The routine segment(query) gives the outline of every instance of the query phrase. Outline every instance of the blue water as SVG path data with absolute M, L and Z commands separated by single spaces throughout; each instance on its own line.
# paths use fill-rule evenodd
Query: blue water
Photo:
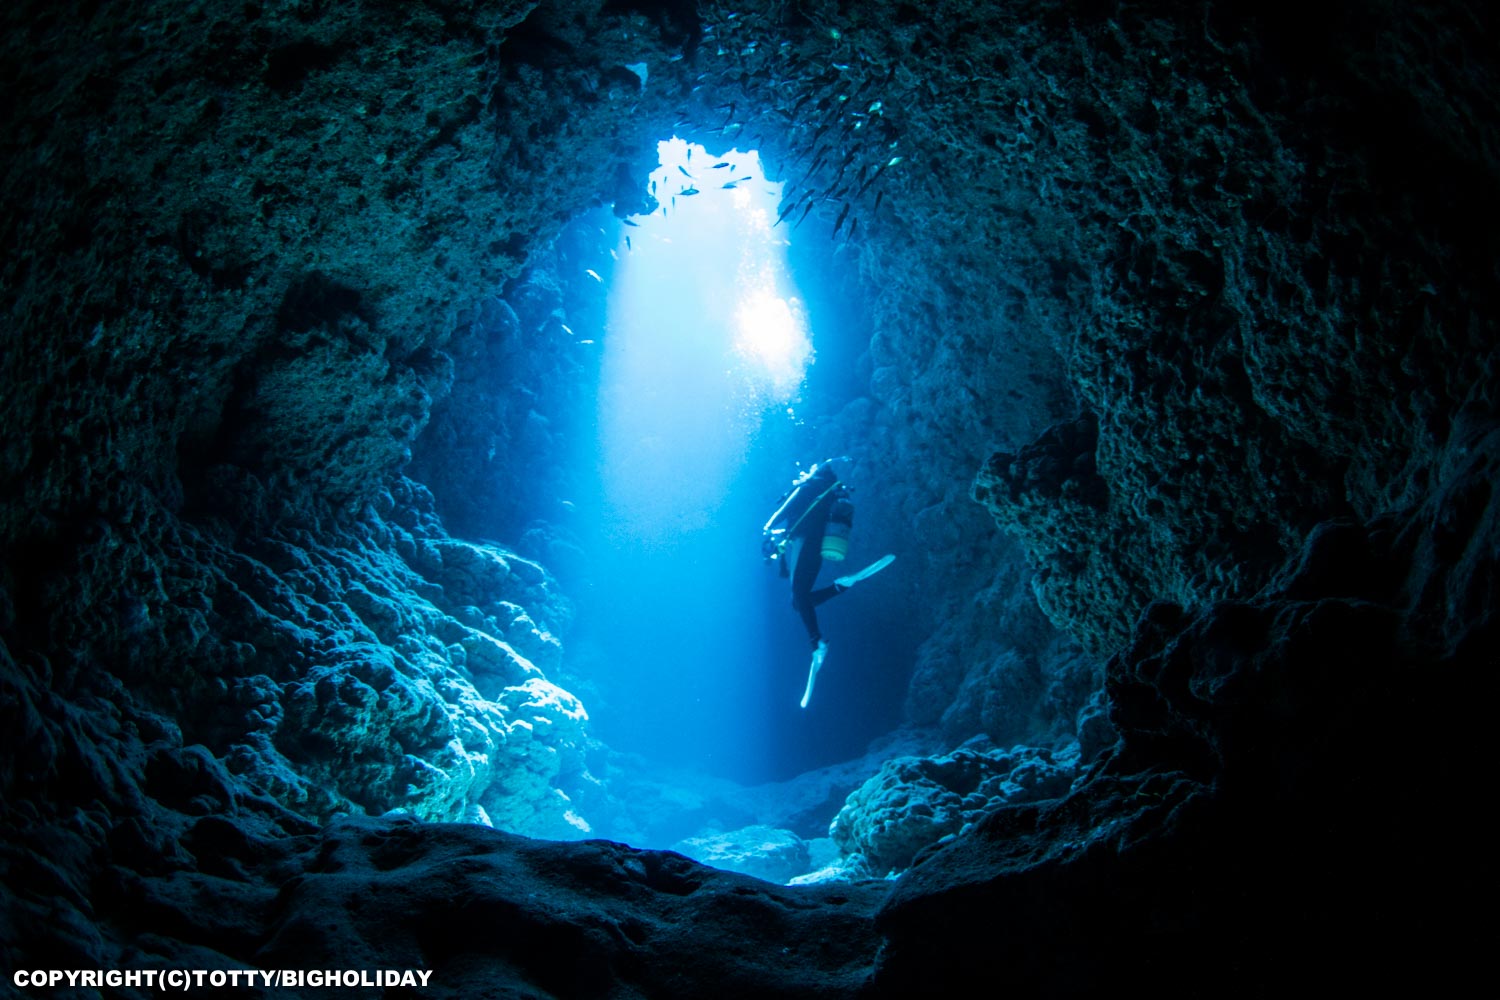
M 663 145 L 663 165 L 652 177 L 665 211 L 629 224 L 593 218 L 611 249 L 578 287 L 607 296 L 602 331 L 594 337 L 599 381 L 591 422 L 572 459 L 583 470 L 574 509 L 589 561 L 580 588 L 576 647 L 590 679 L 585 694 L 595 734 L 613 748 L 747 782 L 777 779 L 861 754 L 866 743 L 895 724 L 906 669 L 858 588 L 819 609 L 832 649 L 811 707 L 799 708 L 810 653 L 807 635 L 790 607 L 790 586 L 760 554 L 760 529 L 802 464 L 830 457 L 813 452 L 818 413 L 832 412 L 860 382 L 852 368 L 864 331 L 840 329 L 838 307 L 817 288 L 804 288 L 787 255 L 793 241 L 809 237 L 774 224 L 781 186 L 765 180 L 754 154 L 711 153 L 676 141 Z M 849 568 L 880 556 L 878 540 L 861 538 L 857 528 Z M 814 373 L 823 356 L 836 359 L 838 370 Z M 827 228 L 808 225 L 805 232 L 828 240 Z M 824 584 L 840 569 L 829 565 Z

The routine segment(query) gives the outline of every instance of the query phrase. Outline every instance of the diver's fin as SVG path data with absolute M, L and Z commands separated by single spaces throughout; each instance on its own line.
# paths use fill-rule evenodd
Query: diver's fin
M 807 708 L 811 698 L 816 678 L 827 652 L 827 642 L 820 640 L 813 653 L 806 689 L 800 703 L 803 709 Z
M 896 557 L 892 554 L 887 554 L 863 569 L 853 574 L 836 578 L 835 584 L 842 588 L 847 588 L 876 574 L 891 564 Z

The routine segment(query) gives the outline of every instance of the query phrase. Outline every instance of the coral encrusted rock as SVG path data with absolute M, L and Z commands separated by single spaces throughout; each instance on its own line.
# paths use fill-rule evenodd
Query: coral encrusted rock
M 830 835 L 844 854 L 861 856 L 872 872 L 883 873 L 907 869 L 921 851 L 969 830 L 972 824 L 1001 805 L 1054 797 L 1066 792 L 1077 773 L 1078 757 L 1076 745 L 1054 754 L 1051 750 L 1018 746 L 1006 751 L 984 747 L 979 739 L 974 747 L 965 747 L 939 757 L 904 757 L 892 759 L 852 794 L 830 827 Z

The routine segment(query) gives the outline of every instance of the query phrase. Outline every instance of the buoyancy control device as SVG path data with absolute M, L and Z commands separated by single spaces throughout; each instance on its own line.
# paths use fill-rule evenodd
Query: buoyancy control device
M 826 560 L 837 562 L 844 560 L 847 555 L 854 514 L 854 506 L 845 489 L 832 502 L 822 540 L 821 555 Z
M 843 561 L 847 555 L 853 520 L 853 507 L 850 488 L 831 474 L 823 475 L 819 472 L 833 459 L 815 466 L 795 484 L 793 490 L 783 497 L 781 504 L 764 525 L 762 550 L 767 559 L 775 560 L 783 556 L 804 520 L 826 502 L 828 506 L 819 549 L 822 558 L 836 562 Z M 788 528 L 773 528 L 797 502 L 803 490 L 819 489 L 815 498 L 804 506 Z M 781 571 L 785 576 L 786 568 L 784 563 Z

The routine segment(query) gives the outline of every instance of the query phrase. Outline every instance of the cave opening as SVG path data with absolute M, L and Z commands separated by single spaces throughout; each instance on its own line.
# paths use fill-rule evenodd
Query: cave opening
M 379 981 L 420 995 L 830 996 L 865 1000 L 989 991 L 1263 995 L 1295 976 L 1344 988 L 1460 981 L 1483 947 L 1483 852 L 1462 848 L 1481 817 L 1500 578 L 1500 349 L 1494 193 L 1500 180 L 1500 8 L 1469 1 L 1334 5 L 1289 16 L 1236 0 L 1216 5 L 623 0 L 382 4 L 18 0 L 3 15 L 6 349 L 0 352 L 0 827 L 0 946 L 17 990 L 42 980 L 88 994 L 207 978 L 249 992 Z M 693 303 L 696 367 L 634 370 L 622 309 L 641 245 L 656 140 L 680 132 L 757 149 L 788 187 L 790 287 L 741 308 L 685 251 L 626 311 L 651 336 Z M 759 561 L 759 528 L 801 464 L 845 454 L 858 508 L 849 562 L 888 550 L 898 559 L 870 590 L 824 609 L 832 651 L 809 710 L 797 709 L 809 652 L 784 584 Z M 800 314 L 816 353 L 793 399 L 775 397 L 781 361 L 793 383 Z M 741 779 L 685 780 L 635 764 L 646 752 Z M 671 437 L 620 412 L 658 389 Z M 694 436 L 736 428 L 741 449 L 699 453 Z M 652 482 L 677 502 L 649 516 Z
M 675 137 L 658 144 L 658 164 L 645 181 L 647 213 L 618 219 L 601 208 L 578 222 L 568 266 L 578 302 L 566 302 L 568 336 L 591 353 L 596 392 L 578 397 L 569 519 L 588 564 L 575 585 L 579 614 L 570 654 L 598 737 L 614 750 L 638 755 L 649 766 L 669 765 L 749 784 L 782 779 L 861 755 L 870 741 L 889 729 L 897 707 L 869 714 L 845 687 L 856 683 L 851 662 L 828 674 L 823 698 L 799 708 L 808 660 L 807 639 L 789 605 L 789 586 L 760 551 L 760 528 L 801 466 L 830 457 L 819 452 L 819 415 L 841 406 L 848 372 L 811 379 L 824 350 L 841 367 L 857 350 L 858 328 L 846 329 L 839 319 L 857 310 L 820 288 L 827 270 L 799 265 L 790 253 L 801 238 L 827 240 L 826 223 L 815 219 L 797 232 L 797 217 L 779 218 L 784 184 L 768 178 L 758 152 L 704 146 Z M 829 608 L 827 621 L 851 627 L 858 610 Z

